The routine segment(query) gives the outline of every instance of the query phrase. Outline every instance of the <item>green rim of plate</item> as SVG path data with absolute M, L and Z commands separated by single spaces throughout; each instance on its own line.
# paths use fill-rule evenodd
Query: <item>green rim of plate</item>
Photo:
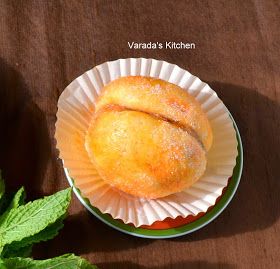
M 74 181 L 69 175 L 66 167 L 64 169 L 67 179 L 69 183 L 73 188 L 74 193 L 83 205 L 95 216 L 100 220 L 109 226 L 117 230 L 127 234 L 139 237 L 146 238 L 157 239 L 172 238 L 182 236 L 193 232 L 205 226 L 218 217 L 227 206 L 233 197 L 236 191 L 239 184 L 242 172 L 243 166 L 243 150 L 242 143 L 239 131 L 235 122 L 231 114 L 229 113 L 233 122 L 234 127 L 236 131 L 236 135 L 238 143 L 238 155 L 236 159 L 236 165 L 233 171 L 232 177 L 224 193 L 221 198 L 211 210 L 204 215 L 198 219 L 192 222 L 179 227 L 160 230 L 156 230 L 140 228 L 125 224 L 118 220 L 112 218 L 109 214 L 105 214 L 101 213 L 98 209 L 92 206 L 87 198 L 82 197 L 79 189 L 74 186 Z

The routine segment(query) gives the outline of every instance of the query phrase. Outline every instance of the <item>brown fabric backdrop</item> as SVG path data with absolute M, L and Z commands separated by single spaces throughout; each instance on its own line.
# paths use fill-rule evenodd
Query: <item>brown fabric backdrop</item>
M 211 85 L 231 111 L 239 126 L 244 145 L 245 163 L 241 184 L 234 199 L 220 217 L 203 229 L 183 238 L 156 241 L 131 237 L 109 228 L 88 213 L 74 196 L 69 216 L 59 236 L 53 240 L 39 245 L 34 249 L 34 258 L 45 258 L 73 251 L 104 268 L 227 268 L 280 268 L 279 254 L 280 250 L 280 202 L 279 198 L 280 184 L 280 107 L 280 78 L 279 73 L 280 45 L 280 5 L 279 1 L 260 1 L 256 0 L 238 1 L 76 1 L 20 1 L 0 0 L 0 163 L 9 188 L 14 189 L 22 185 L 26 186 L 30 200 L 65 188 L 67 184 L 55 146 L 54 133 L 58 97 L 63 90 L 74 78 L 96 65 L 108 60 L 129 57 L 149 57 L 165 60 L 187 69 Z M 127 41 L 145 42 L 152 41 L 179 41 L 196 43 L 196 50 L 129 50 Z

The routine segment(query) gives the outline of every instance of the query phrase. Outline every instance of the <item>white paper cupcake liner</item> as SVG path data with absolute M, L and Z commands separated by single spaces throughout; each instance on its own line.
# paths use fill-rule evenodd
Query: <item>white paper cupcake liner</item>
M 57 147 L 60 152 L 60 156 L 74 181 L 84 197 L 88 198 L 91 204 L 103 213 L 109 213 L 114 219 L 120 219 L 125 223 L 131 223 L 138 227 L 142 225 L 150 225 L 156 221 L 161 221 L 168 217 L 173 218 L 180 216 L 185 217 L 207 211 L 207 209 L 215 204 L 216 200 L 222 193 L 223 188 L 227 186 L 228 180 L 231 176 L 236 163 L 237 151 L 237 142 L 235 130 L 227 109 L 214 91 L 205 83 L 185 70 L 173 64 L 152 59 L 136 58 L 129 58 L 104 63 L 86 72 L 68 85 L 58 100 L 58 107 L 55 137 L 57 141 Z M 86 133 L 94 110 L 95 102 L 103 86 L 120 77 L 138 75 L 159 78 L 178 85 L 196 98 L 209 118 L 213 131 L 213 145 L 207 155 L 207 168 L 202 178 L 189 188 L 179 193 L 173 194 L 167 197 L 152 200 L 148 199 L 135 197 L 117 190 L 104 182 L 92 165 L 84 145 Z

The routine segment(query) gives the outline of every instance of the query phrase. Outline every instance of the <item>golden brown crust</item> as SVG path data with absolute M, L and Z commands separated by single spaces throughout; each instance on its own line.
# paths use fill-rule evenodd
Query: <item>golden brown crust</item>
M 96 112 L 86 135 L 86 148 L 92 161 L 102 178 L 108 183 L 123 191 L 136 196 L 151 198 L 163 197 L 173 193 L 178 192 L 191 185 L 201 177 L 206 167 L 206 153 L 212 145 L 212 132 L 208 119 L 195 99 L 178 86 L 158 79 L 143 77 L 126 77 L 116 80 L 105 86 L 96 106 Z
M 151 198 L 156 198 L 166 196 L 173 193 L 178 192 L 194 183 L 204 172 L 206 165 L 206 161 L 205 152 L 197 141 L 184 130 L 165 121 L 151 116 L 143 112 L 114 109 L 111 110 L 107 109 L 99 113 L 92 123 L 86 136 L 86 147 L 92 161 L 95 165 L 99 173 L 107 183 L 127 193 L 137 196 Z
M 199 103 L 189 94 L 178 86 L 162 80 L 153 78 L 137 76 L 132 76 L 128 77 L 124 77 L 113 81 L 106 86 L 104 88 L 96 106 L 97 111 L 104 106 L 110 104 L 120 105 L 129 109 L 134 110 L 143 111 L 152 114 L 157 114 L 172 121 L 177 122 L 193 131 L 198 137 L 207 151 L 211 148 L 213 137 L 211 127 L 209 122 Z

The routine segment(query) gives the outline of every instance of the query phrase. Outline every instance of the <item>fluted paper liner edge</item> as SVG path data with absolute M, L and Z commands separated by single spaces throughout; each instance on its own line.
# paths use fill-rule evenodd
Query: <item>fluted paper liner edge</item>
M 55 136 L 60 156 L 74 183 L 84 197 L 88 198 L 92 206 L 96 207 L 103 213 L 107 213 L 116 219 L 120 219 L 125 223 L 131 223 L 137 227 L 144 225 L 150 225 L 156 221 L 161 221 L 168 217 L 173 218 L 180 216 L 185 217 L 207 211 L 207 209 L 215 204 L 217 198 L 222 194 L 223 188 L 227 186 L 228 180 L 231 176 L 236 163 L 237 151 L 237 142 L 235 130 L 227 109 L 214 91 L 205 83 L 185 70 L 176 65 L 154 59 L 134 58 L 129 58 L 104 63 L 93 68 L 77 78 L 67 86 L 59 98 Z M 95 102 L 103 86 L 120 77 L 137 75 L 159 78 L 177 85 L 190 93 L 201 105 L 207 115 L 213 130 L 213 145 L 207 155 L 207 167 L 204 175 L 191 187 L 181 192 L 163 198 L 150 200 L 143 198 L 138 198 L 122 192 L 113 188 L 102 180 L 92 165 L 84 145 L 86 133 L 94 110 Z

